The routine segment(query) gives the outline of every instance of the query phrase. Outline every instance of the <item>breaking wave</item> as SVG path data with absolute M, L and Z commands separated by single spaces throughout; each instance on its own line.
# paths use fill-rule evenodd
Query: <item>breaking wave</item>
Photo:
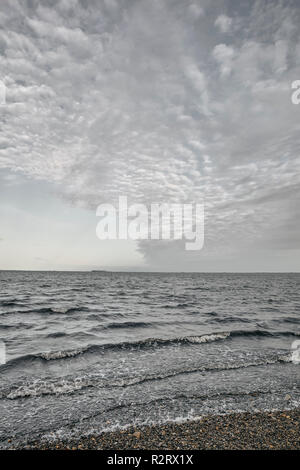
M 300 336 L 300 333 L 290 332 L 286 331 L 273 333 L 265 330 L 235 330 L 226 332 L 219 332 L 208 334 L 165 339 L 161 338 L 148 338 L 144 340 L 133 342 L 111 343 L 94 345 L 68 350 L 51 351 L 25 355 L 11 360 L 4 365 L 0 366 L 0 369 L 17 366 L 25 362 L 37 360 L 45 360 L 45 361 L 66 359 L 89 353 L 90 354 L 110 350 L 138 350 L 152 348 L 174 346 L 179 346 L 197 344 L 203 344 L 212 342 L 225 340 L 229 338 L 244 337 L 266 337 L 289 336 Z
M 3 390 L 0 393 L 0 398 L 6 398 L 12 400 L 22 398 L 32 398 L 44 395 L 60 395 L 71 394 L 86 388 L 91 387 L 106 388 L 113 387 L 128 387 L 141 384 L 146 382 L 150 382 L 167 379 L 183 375 L 201 372 L 217 372 L 231 370 L 243 369 L 251 367 L 263 366 L 283 362 L 291 362 L 292 359 L 287 356 L 278 355 L 273 357 L 253 360 L 248 362 L 221 364 L 212 365 L 179 369 L 157 374 L 148 374 L 130 377 L 118 377 L 112 378 L 97 374 L 67 379 L 47 380 L 36 380 L 32 382 L 16 386 L 8 390 Z

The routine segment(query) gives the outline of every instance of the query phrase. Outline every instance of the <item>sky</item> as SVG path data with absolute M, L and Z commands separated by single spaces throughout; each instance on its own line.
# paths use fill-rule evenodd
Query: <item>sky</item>
M 300 105 L 292 104 L 292 82 L 300 79 L 300 5 L 299 1 L 174 0 L 7 0 L 0 3 L 0 78 L 6 87 L 6 102 L 0 105 L 0 269 L 67 270 L 109 269 L 157 271 L 300 271 Z M 186 252 L 184 240 L 99 240 L 96 235 L 96 207 L 102 203 L 115 204 L 120 195 L 127 196 L 130 203 L 205 203 L 205 233 L 203 250 Z

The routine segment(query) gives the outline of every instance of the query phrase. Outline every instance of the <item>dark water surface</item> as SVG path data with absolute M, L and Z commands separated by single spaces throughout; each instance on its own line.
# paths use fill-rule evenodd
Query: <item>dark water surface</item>
M 6 345 L 6 364 L 0 365 L 0 446 L 5 447 L 8 438 L 19 441 L 41 436 L 49 438 L 82 434 L 131 424 L 154 423 L 192 418 L 211 413 L 257 410 L 290 409 L 300 405 L 300 366 L 292 358 L 291 345 L 296 340 L 300 340 L 300 274 L 204 274 L 102 273 L 4 272 L 0 274 L 0 338 Z

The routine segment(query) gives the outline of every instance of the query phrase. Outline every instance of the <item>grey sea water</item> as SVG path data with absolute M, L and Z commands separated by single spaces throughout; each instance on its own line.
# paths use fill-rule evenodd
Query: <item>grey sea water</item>
M 300 306 L 300 274 L 182 274 L 86 272 L 1 272 L 0 274 L 0 338 L 6 347 L 6 363 L 0 366 L 0 447 L 7 447 L 9 438 L 14 442 L 22 442 L 40 437 L 48 439 L 81 435 L 125 426 L 191 419 L 212 413 L 298 408 L 300 401 L 300 366 L 292 357 L 291 347 L 293 342 L 300 339 L 299 316 Z

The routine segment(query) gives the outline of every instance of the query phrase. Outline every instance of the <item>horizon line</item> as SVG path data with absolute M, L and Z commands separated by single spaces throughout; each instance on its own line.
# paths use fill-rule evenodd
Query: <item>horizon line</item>
M 158 274 L 179 274 L 183 273 L 190 274 L 300 274 L 300 271 L 166 271 L 144 270 L 146 271 L 138 270 L 119 270 L 105 269 L 80 270 L 76 269 L 72 270 L 60 269 L 6 269 L 0 269 L 0 272 L 51 272 L 74 273 L 122 273 L 145 274 L 151 273 Z

